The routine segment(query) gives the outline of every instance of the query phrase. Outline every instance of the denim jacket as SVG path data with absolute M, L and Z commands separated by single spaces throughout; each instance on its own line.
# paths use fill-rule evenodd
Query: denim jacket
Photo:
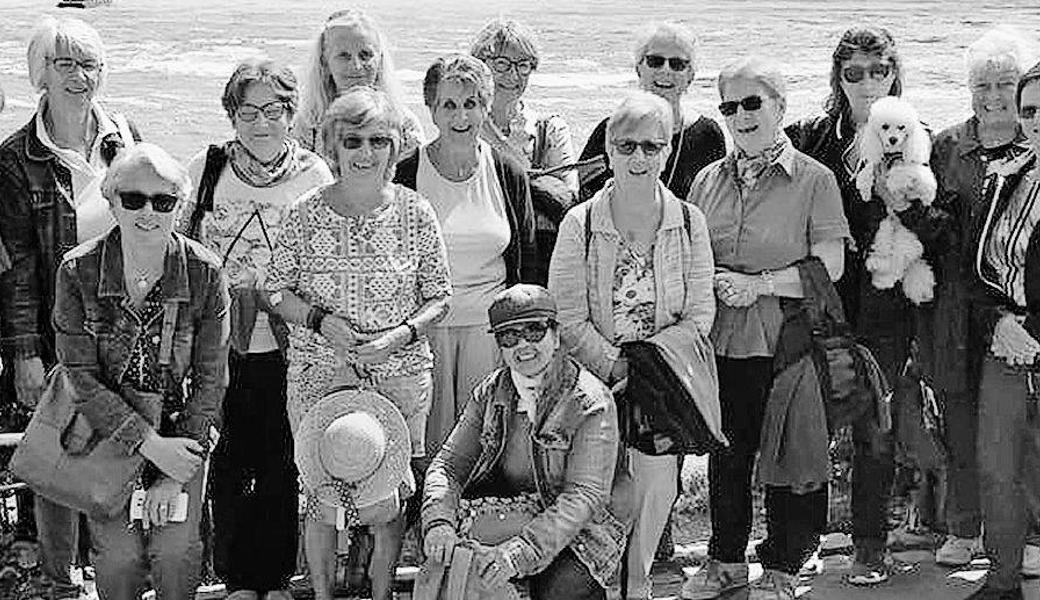
M 616 406 L 605 384 L 560 351 L 546 376 L 550 383 L 538 399 L 531 443 L 535 481 L 544 509 L 516 536 L 502 543 L 522 576 L 530 576 L 546 568 L 564 548 L 569 547 L 601 585 L 616 592 L 622 552 L 625 547 L 630 519 L 631 480 L 619 446 Z M 459 498 L 477 488 L 491 476 L 509 437 L 507 429 L 519 399 L 507 367 L 494 371 L 476 387 L 456 427 L 429 466 L 426 476 L 422 511 L 423 535 L 436 524 L 455 524 Z
M 135 452 L 147 432 L 155 427 L 155 419 L 141 413 L 132 391 L 124 389 L 120 384 L 139 335 L 161 336 L 162 313 L 143 325 L 138 324 L 125 289 L 120 231 L 118 227 L 105 236 L 79 246 L 66 256 L 58 271 L 53 319 L 58 360 L 68 369 L 77 407 L 99 435 L 122 441 L 128 453 Z M 210 426 L 217 426 L 219 410 L 227 384 L 227 360 L 229 329 L 227 286 L 217 257 L 198 243 L 175 233 L 168 243 L 162 282 L 165 301 L 179 301 L 170 369 L 175 383 L 186 388 L 185 405 L 175 420 L 173 436 L 193 438 L 206 448 Z
M 0 276 L 0 350 L 16 358 L 43 357 L 45 364 L 53 361 L 53 333 L 50 322 L 50 311 L 55 299 L 55 276 L 63 255 L 77 245 L 76 213 L 73 206 L 71 173 L 36 134 L 36 114 L 27 124 L 6 139 L 0 147 L 0 234 L 11 262 L 11 268 Z M 102 156 L 109 160 L 123 144 L 117 133 L 102 141 Z

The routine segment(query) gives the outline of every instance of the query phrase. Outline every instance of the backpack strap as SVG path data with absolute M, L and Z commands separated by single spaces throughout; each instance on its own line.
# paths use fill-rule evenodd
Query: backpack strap
M 531 162 L 532 168 L 537 169 L 543 168 L 548 148 L 548 127 L 550 119 L 555 115 L 550 116 L 540 119 L 536 122 L 535 139 Z
M 228 156 L 223 146 L 219 145 L 210 145 L 207 151 L 205 164 L 198 188 L 195 207 L 191 215 L 187 232 L 188 237 L 199 239 L 201 224 L 204 214 L 213 210 L 213 198 L 216 186 L 223 171 L 228 161 Z
M 592 207 L 591 203 L 587 202 L 585 204 L 585 227 L 584 231 L 585 251 L 585 257 L 587 263 L 588 261 L 589 253 L 592 234 L 591 229 L 591 211 Z

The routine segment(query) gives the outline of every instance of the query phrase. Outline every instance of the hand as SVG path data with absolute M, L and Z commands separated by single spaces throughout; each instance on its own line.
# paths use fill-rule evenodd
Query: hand
M 358 362 L 364 365 L 373 365 L 385 362 L 391 353 L 405 346 L 411 338 L 411 331 L 406 325 L 401 325 L 391 330 L 381 334 L 357 334 L 358 345 L 355 350 Z
M 190 438 L 174 437 L 162 437 L 152 431 L 140 445 L 140 453 L 159 468 L 167 476 L 181 483 L 188 482 L 202 463 L 203 448 L 198 442 Z
M 14 384 L 17 398 L 20 403 L 29 408 L 35 408 L 43 389 L 45 380 L 45 374 L 41 357 L 34 357 L 27 359 L 17 359 L 14 363 Z
M 345 319 L 332 315 L 328 315 L 322 320 L 320 328 L 320 333 L 339 350 L 348 350 L 354 348 L 358 343 L 358 335 Z
M 454 548 L 459 539 L 453 526 L 447 523 L 437 525 L 429 530 L 424 541 L 424 552 L 428 558 L 439 564 L 447 564 L 451 559 Z
M 487 588 L 494 589 L 502 587 L 511 579 L 519 575 L 511 558 L 500 544 L 477 552 L 475 559 L 477 566 L 477 572 Z
M 142 511 L 142 529 L 148 529 L 152 525 L 161 527 L 168 523 L 174 511 L 174 506 L 179 495 L 183 490 L 181 483 L 166 477 L 160 479 L 149 488 L 146 493 Z
M 1011 314 L 1002 317 L 995 326 L 991 346 L 991 350 L 997 357 L 1005 359 L 1009 365 L 1031 365 L 1040 351 L 1040 343 L 1031 336 L 1022 325 L 1019 318 Z
M 761 277 L 729 271 L 722 271 L 715 274 L 714 279 L 714 287 L 718 298 L 726 305 L 736 308 L 747 307 L 754 303 L 762 292 L 763 288 Z

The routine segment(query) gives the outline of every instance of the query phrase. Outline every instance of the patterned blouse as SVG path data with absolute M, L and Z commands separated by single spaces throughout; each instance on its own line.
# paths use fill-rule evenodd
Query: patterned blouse
M 652 246 L 643 253 L 636 252 L 629 244 L 622 244 L 619 250 L 617 263 L 614 274 L 614 286 L 613 311 L 615 327 L 615 344 L 646 339 L 655 333 L 655 282 L 653 266 L 653 250 Z
M 393 200 L 371 214 L 345 217 L 335 212 L 325 200 L 326 187 L 319 188 L 302 197 L 285 215 L 269 267 L 265 288 L 270 291 L 288 289 L 347 321 L 355 330 L 365 333 L 379 333 L 399 326 L 427 301 L 449 296 L 452 289 L 448 271 L 445 246 L 436 217 L 429 203 L 415 191 L 394 184 Z M 335 367 L 341 363 L 332 344 L 303 325 L 291 325 L 289 356 L 290 364 L 316 364 Z M 427 339 L 421 339 L 392 353 L 384 363 L 367 367 L 371 376 L 386 377 L 414 374 L 432 368 L 432 354 Z M 357 361 L 351 351 L 342 358 L 351 363 Z
M 151 393 L 161 393 L 165 390 L 159 359 L 161 334 L 157 333 L 151 336 L 140 334 L 134 347 L 121 383 L 142 392 Z M 146 295 L 142 309 L 129 311 L 138 319 L 141 331 L 146 331 L 148 324 L 157 319 L 162 319 L 164 311 L 164 301 L 161 281 L 158 281 Z

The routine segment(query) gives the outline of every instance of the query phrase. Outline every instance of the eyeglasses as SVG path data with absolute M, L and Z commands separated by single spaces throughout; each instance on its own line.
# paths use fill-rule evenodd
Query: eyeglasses
M 658 155 L 667 144 L 667 142 L 656 140 L 646 140 L 640 141 L 628 139 L 613 140 L 612 143 L 619 153 L 626 156 L 633 154 L 637 147 L 642 149 L 644 155 L 649 156 Z
M 859 83 L 869 74 L 870 78 L 875 81 L 882 81 L 890 75 L 892 68 L 890 64 L 886 63 L 876 63 L 868 67 L 858 66 L 853 65 L 843 68 L 841 72 L 842 78 L 848 83 Z
M 178 203 L 179 199 L 176 195 L 163 193 L 150 195 L 139 192 L 127 191 L 129 192 L 118 192 L 121 204 L 123 208 L 130 211 L 134 211 L 142 209 L 146 203 L 151 202 L 154 212 L 161 213 L 168 213 L 172 211 Z
M 55 70 L 65 75 L 72 74 L 78 65 L 86 74 L 94 74 L 100 71 L 102 63 L 95 59 L 90 59 L 80 60 L 70 57 L 55 57 L 51 59 L 51 63 Z
M 502 73 L 507 73 L 511 68 L 515 68 L 517 73 L 522 76 L 528 75 L 535 70 L 535 64 L 532 60 L 526 59 L 514 60 L 504 56 L 497 56 L 489 58 L 486 62 L 495 72 Z
M 685 58 L 677 57 L 666 57 L 659 55 L 649 54 L 643 57 L 644 64 L 653 69 L 659 69 L 663 67 L 666 62 L 672 71 L 679 72 L 686 70 L 690 64 L 690 60 Z
M 762 97 L 757 95 L 752 95 L 739 100 L 721 102 L 718 107 L 720 112 L 723 116 L 732 116 L 737 113 L 738 107 L 742 107 L 746 112 L 757 111 L 762 107 L 764 101 Z
M 376 135 L 366 137 L 357 135 L 345 135 L 341 141 L 341 145 L 346 149 L 353 150 L 359 149 L 367 141 L 371 148 L 378 150 L 384 149 L 390 146 L 392 139 L 390 136 Z
M 544 339 L 547 332 L 550 326 L 548 322 L 531 322 L 520 326 L 510 327 L 495 331 L 494 336 L 498 345 L 503 348 L 511 348 L 517 346 L 521 338 L 532 344 L 540 342 Z
M 268 121 L 273 121 L 279 119 L 286 112 L 286 105 L 281 101 L 273 101 L 262 106 L 258 106 L 247 103 L 240 105 L 236 111 L 237 116 L 241 121 L 248 122 L 252 122 L 256 121 L 261 112 Z
M 1028 120 L 1035 118 L 1040 110 L 1040 106 L 1032 105 L 1024 105 L 1019 108 L 1019 116 L 1021 119 Z

